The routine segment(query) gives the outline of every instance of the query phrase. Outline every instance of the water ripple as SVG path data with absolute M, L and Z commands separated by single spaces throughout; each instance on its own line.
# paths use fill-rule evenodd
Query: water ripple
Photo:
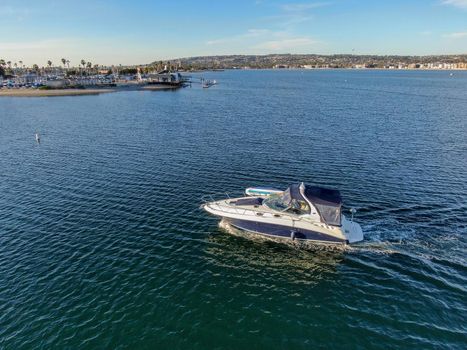
M 7 98 L 0 101 L 0 347 L 8 349 L 33 348 L 141 348 L 330 348 L 464 349 L 467 330 L 465 325 L 467 270 L 466 251 L 467 207 L 465 90 L 467 74 L 456 73 L 456 79 L 445 78 L 442 72 L 362 72 L 334 71 L 249 71 L 205 73 L 222 83 L 208 91 L 192 88 L 174 92 L 128 92 L 95 96 L 25 99 Z M 281 187 L 295 180 L 340 188 L 345 200 L 345 211 L 354 206 L 366 236 L 364 243 L 345 249 L 302 249 L 265 240 L 248 240 L 218 228 L 218 220 L 199 210 L 200 198 L 206 194 L 226 191 L 240 195 L 245 187 L 265 184 Z M 34 131 L 41 131 L 41 145 L 34 143 Z

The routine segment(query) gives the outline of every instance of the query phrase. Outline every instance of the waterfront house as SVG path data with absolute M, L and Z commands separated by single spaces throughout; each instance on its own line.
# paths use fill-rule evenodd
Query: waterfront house
M 185 80 L 182 75 L 178 72 L 171 72 L 167 70 L 163 70 L 163 71 L 156 73 L 151 73 L 147 74 L 147 78 L 149 83 L 158 84 L 166 84 L 175 85 L 182 84 Z

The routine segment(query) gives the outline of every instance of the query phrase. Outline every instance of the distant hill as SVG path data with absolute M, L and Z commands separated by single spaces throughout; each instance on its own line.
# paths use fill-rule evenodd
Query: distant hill
M 201 69 L 215 69 L 242 68 L 246 67 L 253 68 L 294 67 L 308 66 L 312 67 L 347 68 L 354 66 L 365 66 L 369 68 L 384 68 L 385 66 L 403 64 L 401 65 L 439 63 L 467 63 L 467 54 L 463 55 L 442 55 L 420 56 L 401 56 L 391 55 L 387 56 L 371 55 L 353 55 L 349 54 L 329 55 L 305 54 L 270 54 L 268 55 L 232 55 L 204 56 L 180 58 L 170 60 L 171 64 L 186 68 Z M 152 65 L 160 64 L 160 61 L 154 61 Z

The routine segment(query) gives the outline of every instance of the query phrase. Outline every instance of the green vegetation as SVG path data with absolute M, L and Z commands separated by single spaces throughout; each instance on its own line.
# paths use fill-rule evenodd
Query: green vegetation
M 137 74 L 137 68 L 122 68 L 124 69 L 119 69 L 119 74 L 125 75 L 136 74 Z
M 4 77 L 5 76 L 7 75 L 7 71 L 6 67 L 7 65 L 6 61 L 4 59 L 0 59 L 0 76 Z
M 79 74 L 79 71 L 76 69 L 68 69 L 66 72 L 66 76 L 75 76 Z

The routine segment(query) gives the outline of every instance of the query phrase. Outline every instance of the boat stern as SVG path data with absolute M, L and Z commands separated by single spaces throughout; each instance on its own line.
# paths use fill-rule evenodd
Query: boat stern
M 345 237 L 349 244 L 350 244 L 362 241 L 364 238 L 363 232 L 361 227 L 357 222 L 347 220 L 344 216 L 343 223 L 343 229 Z

